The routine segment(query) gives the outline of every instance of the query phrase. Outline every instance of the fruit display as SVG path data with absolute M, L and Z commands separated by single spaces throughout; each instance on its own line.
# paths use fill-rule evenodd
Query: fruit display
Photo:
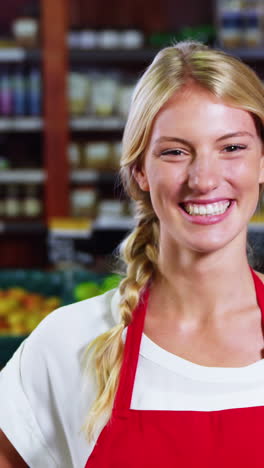
M 30 292 L 23 288 L 19 287 L 12 287 L 5 290 L 1 289 L 0 292 L 0 336 L 7 335 L 12 336 L 29 334 L 45 316 L 61 305 L 61 299 L 56 296 L 46 297 L 40 294 Z
M 28 335 L 40 322 L 44 318 L 50 313 L 59 307 L 73 302 L 87 299 L 103 293 L 109 290 L 117 287 L 121 280 L 121 276 L 115 274 L 109 275 L 97 275 L 88 271 L 78 271 L 70 272 L 68 271 L 52 272 L 17 270 L 12 272 L 2 270 L 0 273 L 0 338 L 8 336 L 12 337 Z
M 67 269 L 63 270 L 57 270 L 50 272 L 35 270 L 0 270 L 0 369 L 4 366 L 27 335 L 31 333 L 41 320 L 54 310 L 63 305 L 82 300 L 104 293 L 109 290 L 117 287 L 122 278 L 118 275 L 104 275 L 81 269 L 71 270 Z
M 119 284 L 122 278 L 121 276 L 114 274 L 105 277 L 100 281 L 85 281 L 80 283 L 75 286 L 74 291 L 74 300 L 79 301 L 84 300 L 106 292 L 109 290 L 116 288 Z

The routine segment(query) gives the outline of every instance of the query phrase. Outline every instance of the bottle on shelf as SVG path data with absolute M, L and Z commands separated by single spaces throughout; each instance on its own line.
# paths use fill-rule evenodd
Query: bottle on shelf
M 4 215 L 8 218 L 16 218 L 21 216 L 21 202 L 19 194 L 19 188 L 18 186 L 14 184 L 9 184 L 11 185 L 7 185 L 5 198 L 4 207 Z
M 10 116 L 12 112 L 12 89 L 10 77 L 8 73 L 7 69 L 2 69 L 0 72 L 0 116 Z
M 12 89 L 13 99 L 13 114 L 16 116 L 24 116 L 26 113 L 26 82 L 24 74 L 21 66 L 17 66 L 17 67 L 14 72 L 12 83 L 13 83 Z
M 22 202 L 21 203 L 22 207 L 21 208 L 22 215 L 26 217 L 27 218 L 36 218 L 41 216 L 42 214 L 42 201 L 39 195 L 38 190 L 38 186 L 35 184 L 29 184 L 25 186 L 24 191 L 24 197 Z
M 245 0 L 243 10 L 243 19 L 244 27 L 243 40 L 245 47 L 258 47 L 262 45 L 263 41 L 263 0 Z
M 30 70 L 28 78 L 28 112 L 30 116 L 37 116 L 41 115 L 41 97 L 42 91 L 41 78 L 41 74 L 39 69 L 34 67 Z

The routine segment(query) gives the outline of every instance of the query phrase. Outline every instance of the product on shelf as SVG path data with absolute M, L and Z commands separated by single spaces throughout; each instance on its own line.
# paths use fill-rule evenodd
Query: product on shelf
M 18 45 L 25 47 L 36 47 L 38 44 L 39 31 L 39 27 L 38 20 L 32 17 L 21 17 L 17 18 L 13 21 L 12 28 L 13 35 Z
M 35 116 L 40 116 L 42 112 L 42 80 L 40 70 L 36 67 L 31 67 L 27 73 L 23 72 L 22 66 L 17 65 L 13 68 L 8 68 L 3 65 L 0 69 L 0 117 L 12 117 Z
M 71 169 L 77 169 L 82 167 L 81 152 L 81 148 L 80 144 L 73 142 L 71 142 L 68 147 L 68 158 L 69 164 Z
M 8 116 L 11 115 L 12 111 L 12 90 L 11 81 L 8 74 L 7 70 L 4 67 L 0 72 L 0 115 L 4 116 Z
M 18 219 L 31 219 L 40 218 L 43 213 L 43 204 L 40 192 L 40 185 L 33 183 L 23 184 L 12 183 L 0 185 L 0 217 L 14 220 Z
M 102 199 L 98 204 L 98 216 L 105 217 L 109 217 L 110 219 L 123 217 L 124 211 L 124 204 L 122 201 L 114 199 Z
M 22 116 L 26 115 L 27 110 L 26 103 L 26 98 L 27 88 L 25 79 L 22 68 L 19 66 L 17 66 L 14 72 L 13 79 L 13 114 L 16 116 Z
M 70 115 L 77 116 L 85 114 L 87 109 L 87 103 L 89 98 L 90 92 L 90 82 L 87 76 L 83 74 L 75 72 L 70 72 L 68 80 L 68 89 L 69 109 Z
M 9 218 L 14 218 L 18 217 L 22 215 L 22 207 L 20 198 L 19 193 L 19 188 L 16 184 L 11 184 L 6 186 L 6 192 L 4 204 L 4 215 Z
M 258 47 L 262 45 L 264 36 L 263 23 L 264 4 L 262 0 L 218 0 L 217 5 L 217 14 L 218 38 L 221 45 L 227 48 L 249 47 Z
M 81 143 L 73 141 L 69 144 L 68 151 L 68 159 L 71 169 L 88 169 L 100 171 L 117 171 L 120 167 L 120 161 L 122 149 L 122 145 L 120 141 L 103 141 L 83 142 Z
M 68 34 L 68 44 L 71 49 L 81 49 L 85 50 L 100 49 L 110 50 L 121 49 L 138 49 L 143 47 L 145 41 L 144 34 L 142 31 L 135 29 L 125 29 L 121 30 L 115 29 L 105 29 L 101 30 L 87 29 L 83 29 L 79 30 L 71 30 Z
M 129 110 L 131 98 L 134 87 L 134 81 L 117 71 L 104 73 L 97 71 L 86 70 L 88 71 L 70 71 L 68 79 L 68 91 L 69 111 L 72 117 L 87 116 L 98 118 L 106 118 L 117 115 L 124 119 L 126 118 Z
M 71 215 L 75 217 L 90 217 L 94 218 L 96 216 L 97 190 L 92 187 L 81 187 L 79 188 L 72 189 L 70 196 L 71 208 Z
M 107 117 L 113 115 L 116 111 L 116 106 L 118 97 L 119 83 L 119 78 L 118 74 L 103 74 L 99 73 L 93 75 L 92 90 L 90 104 L 90 109 L 91 113 L 97 116 L 102 117 Z
M 111 148 L 110 144 L 106 142 L 94 142 L 92 143 L 88 143 L 84 145 L 83 150 L 83 164 L 85 168 L 94 169 L 107 169 L 110 156 L 110 152 Z
M 21 209 L 22 215 L 23 215 L 28 218 L 31 218 L 40 217 L 42 214 L 43 209 L 42 205 L 42 201 L 39 195 L 38 190 L 38 186 L 35 184 L 29 184 L 25 186 L 24 191 L 24 197 L 21 203 Z

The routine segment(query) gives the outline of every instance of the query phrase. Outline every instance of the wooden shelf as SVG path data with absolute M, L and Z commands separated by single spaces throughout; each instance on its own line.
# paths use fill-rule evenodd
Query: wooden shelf
M 231 55 L 236 56 L 243 60 L 248 61 L 260 61 L 264 60 L 264 49 L 263 47 L 255 48 L 248 48 L 226 49 L 219 46 L 216 47 L 220 49 L 221 49 L 225 52 L 230 54 Z
M 0 171 L 0 183 L 3 184 L 14 183 L 25 184 L 32 183 L 36 183 L 40 184 L 44 182 L 46 177 L 45 171 L 41 169 L 4 169 Z
M 0 117 L 0 132 L 38 132 L 42 130 L 44 125 L 43 122 L 43 118 L 41 117 L 9 117 L 11 118 Z
M 125 63 L 133 64 L 131 63 L 137 64 L 149 62 L 153 59 L 156 54 L 158 50 L 156 49 L 145 48 L 139 49 L 114 49 L 110 50 L 104 49 L 98 49 L 84 50 L 74 49 L 70 50 L 69 54 L 69 58 L 71 63 L 83 63 L 88 64 L 93 63 L 98 65 L 127 64 Z
M 99 182 L 108 183 L 113 183 L 117 180 L 118 176 L 118 172 L 105 172 L 89 169 L 75 169 L 70 172 L 70 181 L 77 184 L 80 183 L 94 183 L 96 182 L 101 183 Z
M 24 234 L 31 235 L 29 234 L 36 235 L 44 235 L 47 231 L 47 229 L 44 223 L 40 221 L 0 221 L 0 234 L 9 234 L 24 235 Z
M 19 47 L 14 47 L 4 48 L 0 47 L 0 63 L 18 63 L 29 62 L 35 64 L 40 64 L 40 63 L 42 59 L 42 55 L 40 49 L 27 49 Z
M 116 116 L 111 116 L 106 118 L 90 116 L 84 116 L 82 117 L 72 117 L 70 120 L 70 129 L 77 131 L 123 131 L 125 125 L 125 121 L 123 118 Z

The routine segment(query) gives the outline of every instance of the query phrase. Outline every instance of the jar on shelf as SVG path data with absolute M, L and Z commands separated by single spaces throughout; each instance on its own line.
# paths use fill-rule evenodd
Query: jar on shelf
M 243 45 L 246 47 L 252 48 L 261 46 L 263 42 L 263 2 L 259 0 L 245 0 L 243 10 L 243 22 L 244 26 L 243 41 Z
M 90 169 L 104 170 L 108 169 L 109 165 L 110 148 L 111 148 L 110 144 L 106 142 L 95 142 L 91 143 L 84 144 L 83 151 L 83 164 L 85 168 Z
M 39 189 L 37 185 L 35 184 L 29 184 L 25 186 L 24 191 L 24 197 L 21 203 L 21 211 L 23 215 L 24 216 L 28 218 L 36 218 L 41 216 L 42 215 L 43 207 L 42 201 L 39 193 Z
M 114 29 L 104 29 L 106 30 L 99 31 L 97 37 L 97 41 L 98 47 L 102 48 L 103 49 L 117 49 L 121 47 L 122 47 L 122 42 L 121 35 L 119 31 Z
M 218 34 L 219 41 L 222 46 L 228 48 L 237 48 L 241 46 L 243 42 L 243 24 L 244 20 L 243 13 L 243 0 L 218 0 L 217 5 L 217 12 Z
M 118 95 L 120 78 L 118 74 L 113 73 L 105 74 L 97 73 L 92 74 L 92 83 L 90 104 L 89 108 L 91 113 L 99 117 L 108 117 L 114 114 L 116 110 Z
M 14 218 L 18 217 L 22 215 L 22 207 L 18 185 L 12 184 L 8 185 L 7 185 L 5 198 L 4 203 L 4 213 L 6 217 L 10 218 Z
M 125 30 L 120 32 L 120 37 L 121 47 L 125 49 L 138 49 L 143 47 L 144 45 L 144 35 L 142 31 L 134 29 L 127 29 Z
M 0 185 L 0 216 L 1 218 L 5 216 L 5 187 L 4 185 Z
M 39 35 L 39 25 L 38 20 L 32 17 L 19 17 L 14 20 L 12 24 L 12 32 L 17 44 L 23 47 L 37 47 L 38 43 Z
M 87 110 L 90 91 L 90 81 L 87 75 L 81 73 L 75 72 L 70 72 L 68 79 L 68 93 L 69 107 L 69 111 L 72 116 L 78 116 L 86 114 L 86 110 Z
M 75 217 L 86 217 L 93 218 L 96 216 L 97 204 L 97 192 L 95 188 L 91 187 L 87 187 L 83 186 L 72 190 L 70 195 L 71 211 L 71 215 Z
M 110 219 L 115 218 L 119 218 L 123 216 L 124 212 L 123 202 L 119 200 L 111 199 L 103 199 L 99 202 L 98 207 L 98 216 L 101 218 L 108 218 Z
M 76 169 L 81 168 L 82 165 L 81 160 L 81 145 L 75 142 L 71 142 L 68 147 L 68 158 L 69 164 L 71 169 Z
M 127 83 L 122 83 L 119 88 L 117 102 L 117 111 L 120 116 L 124 118 L 127 118 L 129 112 L 132 96 L 134 89 L 134 83 L 129 82 L 125 82 Z

